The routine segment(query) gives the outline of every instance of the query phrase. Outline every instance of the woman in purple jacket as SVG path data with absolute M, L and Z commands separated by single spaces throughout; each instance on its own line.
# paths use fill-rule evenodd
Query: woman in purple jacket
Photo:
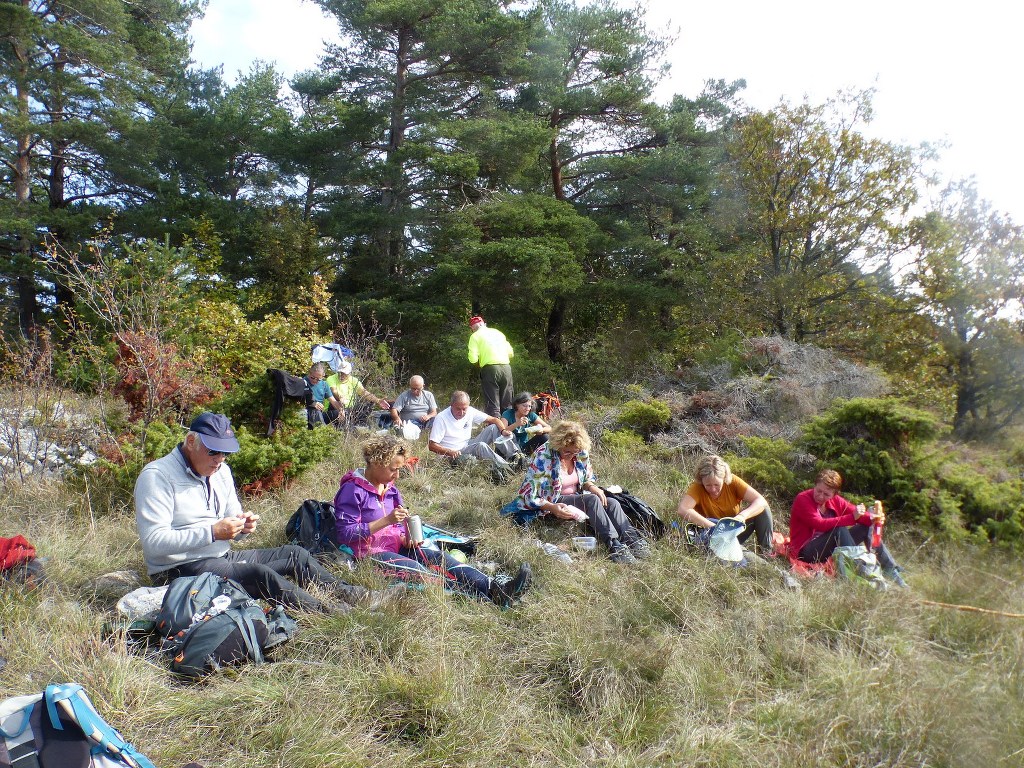
M 350 548 L 357 559 L 368 557 L 390 572 L 405 577 L 419 578 L 430 572 L 440 572 L 447 587 L 506 606 L 526 592 L 531 580 L 531 571 L 527 562 L 521 565 L 518 575 L 510 582 L 502 584 L 476 569 L 457 560 L 439 549 L 409 544 L 405 520 L 410 516 L 395 482 L 406 463 L 408 450 L 405 442 L 392 434 L 371 437 L 363 446 L 365 468 L 348 472 L 342 479 L 334 502 L 336 523 L 336 543 Z

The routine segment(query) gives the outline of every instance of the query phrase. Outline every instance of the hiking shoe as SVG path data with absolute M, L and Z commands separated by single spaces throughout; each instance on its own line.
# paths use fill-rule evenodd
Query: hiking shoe
M 616 538 L 610 542 L 608 559 L 615 563 L 625 565 L 635 565 L 639 562 L 628 546 Z
M 520 598 L 530 588 L 532 580 L 532 569 L 529 563 L 523 562 L 521 565 L 518 573 L 512 581 L 505 585 L 505 588 L 512 598 Z
M 628 543 L 627 547 L 636 560 L 642 560 L 650 558 L 653 554 L 653 550 L 649 541 L 641 536 Z
M 896 586 L 902 589 L 907 589 L 910 587 L 903 578 L 899 568 L 885 569 L 883 573 L 886 578 Z
M 351 585 L 340 581 L 334 588 L 334 593 L 336 597 L 350 605 L 358 605 L 368 601 L 370 594 L 370 590 L 365 587 L 356 585 Z

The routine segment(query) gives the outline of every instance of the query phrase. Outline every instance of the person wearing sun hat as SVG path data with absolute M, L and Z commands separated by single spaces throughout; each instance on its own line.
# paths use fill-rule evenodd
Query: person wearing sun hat
M 329 421 L 336 422 L 344 421 L 347 412 L 355 406 L 357 398 L 362 398 L 375 403 L 381 409 L 389 411 L 390 407 L 388 401 L 369 392 L 358 378 L 352 376 L 353 368 L 351 361 L 345 360 L 339 365 L 336 373 L 326 378 L 326 384 L 330 389 L 331 395 L 325 405 L 329 405 Z
M 325 612 L 332 609 L 302 588 L 315 582 L 349 604 L 368 597 L 368 591 L 337 579 L 301 547 L 289 545 L 274 548 L 232 551 L 231 543 L 241 540 L 256 529 L 260 516 L 242 510 L 229 466 L 225 462 L 226 455 L 240 451 L 240 444 L 227 416 L 207 411 L 194 418 L 183 441 L 166 455 L 147 464 L 139 475 L 134 492 L 136 521 L 148 573 L 155 584 L 168 584 L 175 578 L 209 572 L 228 577 L 240 583 L 250 595 L 296 609 Z
M 514 388 L 510 361 L 514 356 L 513 349 L 502 332 L 493 328 L 489 328 L 482 316 L 472 316 L 468 322 L 472 333 L 468 341 L 468 359 L 471 364 L 479 365 L 481 386 L 485 413 L 493 417 L 500 417 L 503 411 L 511 408 L 514 395 Z

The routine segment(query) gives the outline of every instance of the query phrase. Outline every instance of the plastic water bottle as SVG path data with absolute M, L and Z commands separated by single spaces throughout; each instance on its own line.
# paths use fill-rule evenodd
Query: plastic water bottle
M 871 534 L 870 538 L 872 551 L 878 548 L 882 545 L 884 523 L 879 520 L 873 520 L 871 528 Z M 879 500 L 874 500 L 874 514 L 877 516 L 882 514 L 882 502 Z
M 540 548 L 549 556 L 565 564 L 572 564 L 573 561 L 570 555 L 558 548 L 558 546 L 552 543 L 545 543 L 538 540 L 534 540 L 534 545 Z

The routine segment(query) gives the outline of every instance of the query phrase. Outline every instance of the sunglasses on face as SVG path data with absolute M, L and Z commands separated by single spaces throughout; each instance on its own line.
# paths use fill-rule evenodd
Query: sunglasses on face
M 207 454 L 211 457 L 215 457 L 222 456 L 226 455 L 226 452 L 209 449 L 207 449 Z

